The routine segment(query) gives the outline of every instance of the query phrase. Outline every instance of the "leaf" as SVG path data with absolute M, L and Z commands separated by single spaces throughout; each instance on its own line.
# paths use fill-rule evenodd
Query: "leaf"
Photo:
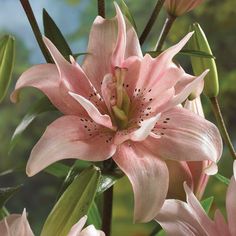
M 121 9 L 123 13 L 129 21 L 134 28 L 137 33 L 137 27 L 134 19 L 129 9 L 124 0 L 120 0 L 121 4 Z
M 109 173 L 103 173 L 100 180 L 98 187 L 97 193 L 100 194 L 107 190 L 109 188 L 116 183 L 117 180 L 124 176 L 125 175 L 121 172 L 118 172 L 118 170 L 115 170 L 115 172 Z
M 101 174 L 99 169 L 93 166 L 86 169 L 78 176 L 74 180 L 62 195 L 53 208 L 48 217 L 43 227 L 42 231 L 41 236 L 55 236 L 53 235 L 62 236 L 66 236 L 73 225 L 82 217 L 87 214 L 96 194 L 97 188 Z
M 92 224 L 96 227 L 94 228 L 101 228 L 102 222 L 100 213 L 97 206 L 95 202 L 94 201 L 88 213 L 88 218 L 87 223 L 88 225 Z
M 205 58 L 215 59 L 214 55 L 201 51 L 193 50 L 186 49 L 182 49 L 179 53 L 180 54 L 190 56 L 196 57 Z M 152 57 L 156 57 L 162 53 L 164 51 L 147 51 L 146 53 L 150 54 Z
M 51 40 L 52 42 L 65 58 L 66 60 L 70 61 L 69 56 L 72 55 L 72 52 L 63 35 L 58 27 L 51 17 L 45 9 L 43 9 L 43 21 L 45 36 Z
M 8 210 L 4 207 L 3 207 L 1 208 L 0 209 L 0 221 L 4 218 L 8 216 L 9 216 L 9 214 Z
M 87 52 L 83 52 L 81 53 L 76 53 L 71 55 L 75 58 L 76 58 L 80 56 L 89 54 L 91 54 Z
M 166 234 L 164 230 L 160 230 L 155 236 L 166 236 Z
M 57 162 L 59 163 L 55 163 L 51 165 L 44 169 L 44 173 L 45 172 L 54 176 L 60 178 L 66 177 L 70 169 L 70 167 L 64 164 Z
M 229 185 L 230 181 L 229 179 L 223 176 L 218 173 L 217 174 L 213 176 L 216 178 L 221 182 L 227 185 Z
M 201 201 L 201 204 L 207 214 L 208 214 L 214 200 L 214 197 L 212 196 L 210 197 L 205 199 Z
M 15 40 L 12 36 L 8 35 L 7 35 L 0 39 L 0 103 L 4 98 L 5 96 L 9 86 L 12 74 L 14 62 L 15 60 Z
M 51 111 L 55 111 L 56 109 L 51 103 L 47 97 L 43 97 L 32 106 L 31 107 L 28 112 L 23 118 L 19 125 L 17 127 L 11 139 L 10 148 L 10 153 L 12 149 L 13 149 L 15 145 L 20 138 L 22 134 L 27 128 L 34 120 L 37 116 L 45 112 Z
M 0 188 L 0 208 L 2 208 L 9 199 L 23 186 L 21 185 L 17 185 L 19 186 L 12 187 Z

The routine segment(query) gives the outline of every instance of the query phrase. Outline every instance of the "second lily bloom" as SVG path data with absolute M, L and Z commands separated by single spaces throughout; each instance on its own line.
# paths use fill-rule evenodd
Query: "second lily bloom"
M 208 160 L 216 163 L 222 155 L 222 142 L 218 129 L 211 123 L 200 116 L 179 106 L 203 79 L 207 72 L 203 72 L 202 76 L 195 77 L 185 73 L 183 69 L 172 62 L 172 58 L 182 49 L 193 33 L 189 34 L 177 44 L 164 52 L 155 59 L 147 54 L 143 57 L 136 33 L 132 26 L 124 18 L 118 6 L 116 4 L 116 17 L 108 20 L 99 16 L 95 19 L 90 34 L 87 54 L 82 65 L 78 65 L 71 56 L 71 64 L 64 59 L 55 46 L 45 37 L 44 41 L 56 64 L 36 65 L 25 72 L 19 79 L 12 97 L 13 102 L 17 100 L 17 94 L 20 89 L 29 86 L 39 88 L 64 115 L 49 125 L 45 132 L 33 149 L 27 165 L 27 175 L 32 176 L 51 164 L 62 159 L 72 158 L 93 161 L 101 161 L 112 158 L 122 171 L 128 176 L 133 188 L 135 200 L 134 217 L 136 221 L 146 222 L 152 220 L 163 204 L 167 194 L 169 182 L 169 172 L 166 160 L 185 161 L 203 161 Z

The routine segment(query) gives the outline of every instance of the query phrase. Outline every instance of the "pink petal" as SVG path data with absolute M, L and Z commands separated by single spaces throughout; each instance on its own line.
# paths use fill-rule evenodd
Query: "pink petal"
M 169 172 L 169 179 L 170 177 L 169 183 L 169 187 L 168 191 L 167 198 L 174 199 L 185 200 L 185 192 L 183 187 L 183 183 L 186 182 L 187 182 L 188 186 L 194 187 L 193 181 L 193 177 L 188 166 L 186 162 L 174 161 L 167 160 L 166 162 Z
M 140 143 L 128 142 L 121 145 L 116 153 L 113 158 L 114 160 L 121 169 L 128 177 L 132 185 L 134 193 L 135 204 L 134 215 L 134 220 L 140 222 L 147 222 L 152 220 L 161 207 L 167 194 L 169 177 L 168 174 L 168 170 L 166 164 L 162 161 L 154 156 L 152 154 L 142 147 Z
M 105 236 L 105 235 L 102 231 L 98 230 L 95 230 L 97 229 L 93 226 L 95 225 L 91 225 L 87 226 L 87 227 L 83 229 L 79 235 L 80 236 Z
M 231 235 L 236 235 L 236 226 L 235 222 L 236 216 L 236 182 L 233 176 L 230 181 L 230 183 L 227 190 L 226 199 L 226 204 L 227 216 L 228 224 Z
M 162 227 L 167 234 L 169 236 L 208 236 L 207 232 L 202 226 L 198 220 L 196 216 L 196 214 L 190 206 L 184 202 L 183 202 L 179 200 L 166 200 L 163 206 L 160 211 L 155 218 L 155 219 Z
M 233 174 L 236 181 L 236 159 L 233 163 Z
M 225 221 L 224 217 L 220 211 L 221 210 L 217 209 L 216 210 L 214 217 L 214 219 L 216 230 L 217 228 L 218 235 L 227 236 L 232 236 L 233 234 L 232 235 L 230 234 L 228 226 Z
M 211 235 L 215 235 L 215 230 L 214 223 L 206 214 L 200 203 L 194 195 L 190 188 L 188 187 L 186 183 L 184 183 L 184 187 L 186 194 L 186 199 L 189 206 L 195 211 L 196 215 L 196 217 L 198 221 L 205 230 Z
M 188 100 L 186 100 L 184 107 L 185 108 L 195 113 L 196 114 L 201 115 L 199 116 L 205 117 L 204 114 L 203 110 L 200 96 L 197 97 L 193 100 L 192 101 Z
M 82 107 L 70 96 L 69 97 L 68 91 L 64 85 L 62 81 L 60 81 L 59 74 L 57 69 L 55 65 L 51 64 L 47 64 L 43 65 L 37 65 L 32 67 L 22 74 L 18 80 L 14 91 L 11 96 L 11 100 L 16 103 L 18 94 L 21 89 L 25 87 L 32 87 L 36 88 L 40 90 L 49 98 L 53 105 L 59 109 L 62 113 L 67 114 L 76 114 L 85 115 L 86 113 Z
M 145 146 L 158 156 L 164 159 L 169 159 L 182 161 L 195 161 L 210 160 L 214 162 L 217 162 L 221 156 L 222 152 L 222 142 L 221 137 L 218 130 L 215 125 L 201 117 L 183 108 L 177 107 L 167 111 L 163 113 L 161 118 L 157 123 L 152 133 L 161 135 L 161 138 L 157 138 L 149 136 L 144 142 Z
M 132 56 L 142 56 L 141 50 L 139 44 L 138 38 L 134 30 L 130 25 L 130 23 L 125 22 L 124 18 L 117 4 L 115 4 L 116 10 L 116 17 L 108 20 L 98 16 L 95 20 L 92 26 L 90 33 L 88 47 L 87 52 L 90 54 L 87 54 L 83 63 L 82 67 L 88 77 L 99 93 L 101 92 L 101 83 L 104 77 L 107 73 L 111 73 L 114 66 L 119 66 L 125 58 Z
M 92 161 L 101 161 L 109 158 L 116 152 L 116 147 L 113 143 L 113 133 L 107 129 L 103 127 L 98 125 L 90 119 L 74 116 L 63 116 L 55 121 L 47 127 L 46 131 L 32 150 L 30 157 L 27 164 L 26 171 L 29 176 L 34 175 L 46 167 L 55 162 L 63 159 L 67 159 L 71 158 Z
M 80 219 L 75 225 L 73 225 L 70 231 L 67 236 L 77 236 L 81 234 L 79 234 L 82 230 L 82 229 L 84 226 L 87 220 L 87 216 L 86 215 Z
M 97 124 L 102 125 L 108 128 L 113 129 L 114 129 L 110 116 L 106 114 L 104 115 L 102 115 L 95 105 L 88 100 L 81 96 L 77 94 L 70 92 L 68 93 L 77 101 L 78 101 L 81 106 L 86 110 L 88 114 Z

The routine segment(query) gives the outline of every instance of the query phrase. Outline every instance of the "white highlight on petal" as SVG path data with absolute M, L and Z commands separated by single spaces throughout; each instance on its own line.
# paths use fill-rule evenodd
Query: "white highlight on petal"
M 233 174 L 236 182 L 236 160 L 234 160 L 233 167 Z
M 105 114 L 106 115 L 102 115 L 95 105 L 88 100 L 82 96 L 79 95 L 72 92 L 69 92 L 69 93 L 75 100 L 79 102 L 81 106 L 85 109 L 90 117 L 98 124 L 102 125 L 106 127 L 114 130 L 115 129 L 112 124 L 112 122 L 109 115 Z
M 211 164 L 204 169 L 204 173 L 208 175 L 213 175 L 217 174 L 218 170 L 218 167 L 216 163 L 212 162 Z
M 79 235 L 79 234 L 84 226 L 87 220 L 87 216 L 86 215 L 84 216 L 74 225 L 73 226 L 70 231 L 68 235 L 66 236 L 75 236 Z
M 155 116 L 150 118 L 143 121 L 141 127 L 132 133 L 131 138 L 131 140 L 136 141 L 142 141 L 147 138 L 151 131 L 154 127 L 156 123 L 160 118 L 161 117 L 161 113 L 159 113 Z

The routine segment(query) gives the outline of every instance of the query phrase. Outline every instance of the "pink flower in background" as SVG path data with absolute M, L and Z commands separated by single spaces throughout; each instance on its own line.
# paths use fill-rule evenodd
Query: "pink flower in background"
M 226 205 L 227 217 L 228 225 L 225 221 L 223 216 L 221 212 L 217 209 L 215 213 L 214 220 L 210 219 L 205 212 L 200 203 L 194 195 L 190 189 L 185 183 L 184 188 L 186 193 L 187 203 L 179 200 L 166 200 L 162 208 L 157 215 L 155 219 L 163 228 L 168 235 L 179 236 L 184 236 L 188 235 L 197 236 L 236 236 L 236 226 L 235 222 L 236 216 L 236 186 L 235 177 L 232 177 L 230 183 L 228 187 L 226 198 Z
M 25 208 L 22 214 L 23 215 L 17 214 L 12 214 L 6 217 L 2 220 L 0 222 L 0 235 L 3 236 L 34 236 L 34 235 L 31 229 L 26 216 L 26 212 Z
M 103 232 L 99 230 L 95 230 L 97 229 L 93 226 L 95 225 L 90 225 L 83 229 L 82 229 L 84 226 L 87 220 L 87 216 L 84 216 L 72 227 L 68 235 L 66 236 L 105 236 L 104 232 Z
M 186 74 L 183 69 L 172 62 L 172 58 L 177 54 L 193 34 L 189 34 L 177 44 L 164 52 L 157 58 L 153 58 L 148 54 L 143 57 L 136 33 L 129 23 L 125 21 L 118 6 L 116 5 L 117 16 L 109 21 L 99 16 L 95 19 L 90 34 L 87 53 L 82 66 L 78 65 L 71 56 L 71 63 L 67 62 L 51 42 L 44 37 L 44 41 L 52 56 L 56 65 L 51 64 L 37 65 L 24 72 L 16 84 L 16 89 L 12 95 L 12 100 L 16 101 L 18 91 L 24 87 L 31 86 L 39 89 L 48 96 L 51 101 L 64 115 L 48 126 L 45 132 L 33 149 L 27 164 L 27 175 L 32 176 L 51 164 L 62 159 L 72 158 L 93 161 L 102 161 L 112 157 L 115 162 L 128 177 L 132 185 L 135 199 L 134 217 L 136 221 L 146 222 L 152 219 L 163 204 L 167 194 L 169 182 L 169 173 L 165 160 L 184 161 L 197 161 L 210 160 L 215 163 L 219 160 L 222 152 L 222 141 L 217 128 L 210 122 L 188 110 L 179 106 L 202 80 L 207 72 L 198 77 Z
M 205 0 L 165 0 L 165 1 L 164 5 L 169 14 L 175 16 L 179 16 L 184 14 L 192 10 L 203 2 Z

